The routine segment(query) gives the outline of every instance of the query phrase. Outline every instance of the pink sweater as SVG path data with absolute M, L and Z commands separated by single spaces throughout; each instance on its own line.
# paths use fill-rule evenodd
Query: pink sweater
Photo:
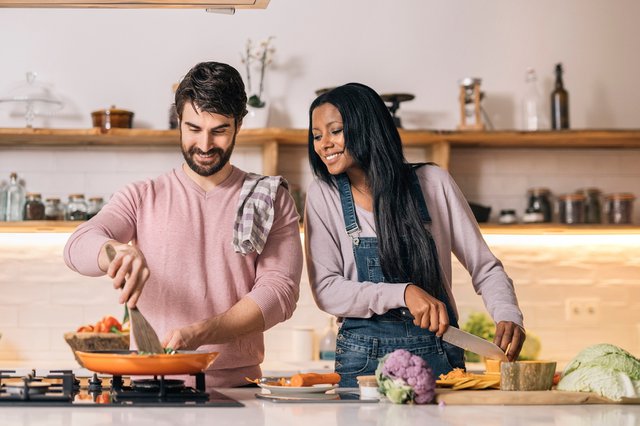
M 404 292 L 407 284 L 376 284 L 368 282 L 359 282 L 351 241 L 346 233 L 339 193 L 336 189 L 316 179 L 308 188 L 305 212 L 305 238 L 308 274 L 314 297 L 320 309 L 335 316 L 365 318 L 399 307 L 405 307 Z M 435 166 L 425 166 L 418 168 L 417 173 L 432 221 L 430 227 L 436 246 L 446 289 L 457 316 L 457 310 L 452 291 L 452 252 L 470 273 L 475 291 L 482 296 L 485 305 L 495 322 L 510 321 L 523 326 L 523 317 L 518 305 L 513 283 L 505 272 L 501 262 L 493 255 L 482 236 L 468 204 L 460 190 L 447 171 Z M 373 213 L 356 206 L 356 212 L 361 231 L 360 237 L 372 237 L 376 235 Z
M 298 224 L 298 217 L 293 200 L 284 187 L 279 187 L 275 207 L 275 218 L 263 252 L 259 255 L 253 253 L 245 256 L 235 253 L 232 244 L 232 235 L 241 187 L 246 173 L 234 167 L 230 176 L 213 190 L 206 192 L 196 185 L 180 167 L 155 179 L 131 184 L 115 194 L 97 216 L 78 227 L 66 244 L 63 257 L 70 268 L 84 275 L 104 276 L 97 263 L 99 250 L 107 240 L 114 239 L 121 242 L 133 241 L 145 255 L 151 274 L 137 305 L 162 339 L 169 330 L 223 313 L 244 296 L 248 296 L 260 307 L 267 328 L 290 318 L 296 306 L 303 260 Z M 207 386 L 225 387 L 247 384 L 243 377 L 261 377 L 259 365 L 264 359 L 263 333 L 257 333 L 226 344 L 202 346 L 201 350 L 221 352 L 208 373 Z M 119 295 L 114 291 L 114 299 Z

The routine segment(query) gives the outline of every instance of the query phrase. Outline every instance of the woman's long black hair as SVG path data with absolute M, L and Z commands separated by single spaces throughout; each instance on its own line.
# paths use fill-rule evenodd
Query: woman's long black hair
M 373 210 L 378 239 L 379 253 L 382 269 L 386 279 L 391 282 L 411 282 L 421 287 L 433 296 L 439 297 L 443 289 L 435 250 L 430 233 L 424 226 L 420 215 L 418 202 L 411 191 L 413 169 L 404 157 L 400 136 L 389 111 L 381 98 L 373 89 L 358 83 L 350 83 L 335 88 L 317 97 L 310 107 L 308 145 L 309 159 L 313 174 L 323 181 L 335 186 L 335 181 L 314 149 L 314 141 L 312 129 L 312 116 L 314 109 L 328 102 L 336 107 L 342 116 L 345 147 L 355 161 L 364 171 L 373 196 Z

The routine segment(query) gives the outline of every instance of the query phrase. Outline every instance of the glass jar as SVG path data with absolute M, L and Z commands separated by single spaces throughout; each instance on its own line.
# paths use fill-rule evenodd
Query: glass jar
M 61 203 L 59 198 L 46 198 L 45 201 L 45 220 L 65 220 L 65 211 L 63 206 Z
M 558 202 L 559 222 L 565 224 L 579 224 L 584 223 L 584 205 L 586 197 L 581 194 L 573 193 L 575 194 L 566 194 L 558 197 Z
M 83 194 L 71 194 L 66 208 L 66 212 L 65 219 L 71 221 L 78 221 L 87 220 L 87 212 L 88 208 Z
M 91 219 L 93 217 L 100 211 L 104 204 L 103 198 L 101 197 L 92 197 L 88 199 L 87 210 L 87 219 Z
M 550 198 L 551 196 L 551 191 L 547 188 L 532 188 L 527 191 L 528 201 L 528 205 L 527 210 L 531 209 L 532 212 L 538 212 L 542 213 L 543 218 L 542 222 L 548 223 L 552 221 L 552 210 Z
M 602 223 L 601 214 L 601 204 L 600 200 L 601 196 L 601 191 L 596 188 L 585 188 L 576 192 L 585 196 L 584 213 L 584 219 L 585 223 L 592 224 Z
M 633 204 L 635 200 L 635 196 L 630 193 L 613 193 L 615 194 L 610 194 L 605 197 L 606 203 L 606 209 L 607 220 L 609 224 L 631 224 L 633 220 Z
M 44 220 L 45 216 L 45 208 L 40 193 L 34 193 L 30 192 L 26 194 L 26 199 L 25 204 L 23 210 L 23 220 L 27 221 L 30 220 Z
M 525 223 L 543 223 L 544 221 L 544 216 L 542 212 L 540 211 L 536 211 L 533 207 L 532 209 L 531 207 L 526 209 L 525 213 L 522 217 L 522 222 Z

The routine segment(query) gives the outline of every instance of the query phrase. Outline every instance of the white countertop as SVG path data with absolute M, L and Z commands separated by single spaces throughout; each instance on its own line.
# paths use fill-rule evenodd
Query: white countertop
M 238 408 L 94 407 L 10 407 L 0 406 L 0 425 L 22 426 L 33 425 L 80 426 L 129 425 L 133 426 L 202 425 L 321 426 L 340 425 L 347 426 L 370 425 L 384 426 L 423 425 L 477 425 L 482 426 L 533 425 L 592 426 L 635 425 L 640 424 L 640 405 L 522 406 L 443 406 L 431 405 L 413 406 L 397 405 L 386 402 L 374 403 L 319 403 L 293 404 L 275 403 L 256 399 L 254 395 L 260 389 L 254 388 L 218 389 L 223 393 L 243 403 L 246 407 Z

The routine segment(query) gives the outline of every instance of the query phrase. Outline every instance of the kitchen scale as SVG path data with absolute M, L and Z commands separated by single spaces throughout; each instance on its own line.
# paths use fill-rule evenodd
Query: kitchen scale
M 406 93 L 391 93 L 389 94 L 381 94 L 380 96 L 387 105 L 392 115 L 394 123 L 398 128 L 402 128 L 401 121 L 400 117 L 397 116 L 397 112 L 399 108 L 401 102 L 411 101 L 416 97 L 412 94 Z

